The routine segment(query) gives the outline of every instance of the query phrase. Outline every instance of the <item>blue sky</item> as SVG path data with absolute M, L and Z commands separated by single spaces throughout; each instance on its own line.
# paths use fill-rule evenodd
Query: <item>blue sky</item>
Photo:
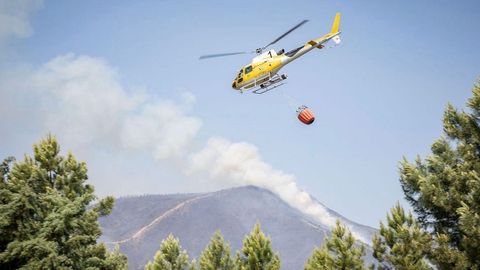
M 199 151 L 211 137 L 221 137 L 233 142 L 245 142 L 255 146 L 263 161 L 273 168 L 295 176 L 297 186 L 352 220 L 375 227 L 397 200 L 405 204 L 398 180 L 398 162 L 404 156 L 411 160 L 418 154 L 425 157 L 431 143 L 442 134 L 441 117 L 447 102 L 462 108 L 480 71 L 478 26 L 480 22 L 478 1 L 170 1 L 47 1 L 30 13 L 29 20 L 33 32 L 27 37 L 10 36 L 3 41 L 4 54 L 0 56 L 2 77 L 8 77 L 12 70 L 40 70 L 55 57 L 72 53 L 77 57 L 86 56 L 96 59 L 116 72 L 114 79 L 128 95 L 144 95 L 149 100 L 169 100 L 179 105 L 181 117 L 193 117 L 201 122 L 187 151 Z M 240 183 L 211 183 L 200 179 L 203 175 L 185 176 L 181 165 L 188 158 L 154 159 L 146 147 L 136 151 L 119 151 L 108 138 L 88 140 L 89 146 L 81 139 L 69 139 L 60 132 L 60 143 L 88 162 L 91 179 L 100 194 L 129 194 L 207 191 Z M 198 57 L 203 54 L 250 50 L 264 45 L 303 19 L 310 19 L 308 23 L 272 47 L 277 50 L 294 48 L 329 31 L 335 12 L 342 12 L 342 42 L 340 46 L 325 50 L 315 50 L 287 66 L 283 71 L 289 75 L 287 84 L 265 95 L 237 94 L 229 86 L 239 68 L 250 61 L 250 56 L 237 56 L 199 61 Z M 31 117 L 29 109 L 36 101 L 23 99 L 5 88 L 0 88 L 22 113 L 12 113 L 11 120 L 3 119 L 2 131 L 5 135 L 0 152 L 1 156 L 27 153 L 31 144 L 55 128 L 43 123 L 44 117 Z M 317 114 L 316 122 L 309 127 L 299 123 L 286 95 L 309 107 Z M 114 178 L 119 179 L 118 185 L 111 182 Z M 196 100 L 190 104 L 190 95 Z

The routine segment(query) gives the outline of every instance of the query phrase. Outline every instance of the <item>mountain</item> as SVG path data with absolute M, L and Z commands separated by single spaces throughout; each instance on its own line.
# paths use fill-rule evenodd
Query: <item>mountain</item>
M 330 235 L 330 228 L 311 219 L 286 203 L 276 195 L 268 190 L 252 186 L 246 186 L 208 193 L 163 195 L 149 195 L 134 197 L 126 197 L 117 199 L 114 209 L 109 216 L 101 217 L 99 221 L 103 230 L 103 234 L 100 240 L 111 246 L 118 244 L 121 251 L 128 256 L 129 264 L 129 269 L 142 269 L 147 262 L 152 259 L 162 240 L 171 232 L 180 239 L 182 247 L 188 251 L 190 258 L 198 258 L 201 252 L 205 247 L 216 230 L 220 230 L 226 239 L 231 245 L 233 254 L 241 247 L 244 236 L 250 232 L 256 222 L 261 222 L 262 230 L 271 238 L 273 248 L 280 253 L 282 269 L 303 269 L 303 265 L 315 247 L 321 245 L 324 237 Z M 362 234 L 368 236 L 376 232 L 373 228 L 355 223 L 338 214 L 332 210 L 327 210 L 335 217 L 341 220 Z M 369 251 L 367 260 L 372 259 Z

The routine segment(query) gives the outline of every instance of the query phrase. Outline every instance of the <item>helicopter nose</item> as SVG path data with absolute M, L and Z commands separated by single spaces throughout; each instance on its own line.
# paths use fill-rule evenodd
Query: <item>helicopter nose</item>
M 232 86 L 233 89 L 237 89 L 236 85 L 237 87 L 236 82 L 236 81 L 233 81 Z

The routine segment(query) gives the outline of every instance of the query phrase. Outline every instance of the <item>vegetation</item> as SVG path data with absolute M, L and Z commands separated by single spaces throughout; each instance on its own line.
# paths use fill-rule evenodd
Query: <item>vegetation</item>
M 473 96 L 468 100 L 467 105 L 470 111 L 459 111 L 449 104 L 446 109 L 443 119 L 444 135 L 430 146 L 432 153 L 423 160 L 418 156 L 414 163 L 409 163 L 405 158 L 400 164 L 400 182 L 407 200 L 411 205 L 417 215 L 416 220 L 411 214 L 407 215 L 399 205 L 395 206 L 387 216 L 387 224 L 380 223 L 380 233 L 373 238 L 374 257 L 379 261 L 378 269 L 480 269 L 480 84 L 475 84 L 473 90 Z
M 475 84 L 472 97 L 467 101 L 468 111 L 458 111 L 452 105 L 448 105 L 443 118 L 444 136 L 433 143 L 431 149 L 432 153 L 424 160 L 417 158 L 413 164 L 404 159 L 401 163 L 401 184 L 407 199 L 412 206 L 418 217 L 418 222 L 432 234 L 434 243 L 430 252 L 429 257 L 433 263 L 442 269 L 480 269 L 480 125 L 480 84 Z
M 274 270 L 280 269 L 280 260 L 278 255 L 272 249 L 270 239 L 261 231 L 260 224 L 256 224 L 250 234 L 245 236 L 242 249 L 237 254 L 234 261 L 231 256 L 229 244 L 225 243 L 222 235 L 218 230 L 212 237 L 210 242 L 200 256 L 199 267 L 200 270 Z M 198 269 L 195 259 L 189 266 L 188 261 L 188 256 L 185 251 L 181 251 L 179 240 L 170 235 L 162 243 L 160 249 L 156 254 L 153 262 L 149 262 L 145 268 L 147 270 L 165 270 Z
M 251 233 L 244 238 L 243 243 L 242 249 L 237 254 L 235 263 L 238 270 L 276 270 L 280 269 L 280 260 L 279 255 L 274 252 L 271 246 L 271 242 L 269 238 L 261 231 L 260 225 L 258 222 L 254 227 Z
M 345 227 L 341 225 L 338 220 L 334 229 L 333 229 L 331 238 L 325 238 L 325 242 L 323 243 L 322 247 L 315 249 L 312 255 L 308 260 L 305 266 L 305 270 L 320 270 L 341 269 L 362 270 L 367 269 L 361 257 L 365 255 L 365 249 L 363 245 L 357 245 L 357 244 L 351 232 Z
M 234 266 L 230 251 L 230 245 L 226 244 L 220 231 L 217 231 L 213 236 L 210 241 L 210 242 L 202 253 L 200 257 L 200 270 L 226 270 L 233 269 L 233 265 Z
M 429 264 L 426 259 L 428 252 L 431 247 L 431 235 L 421 229 L 417 221 L 413 217 L 411 213 L 407 215 L 401 206 L 398 203 L 387 216 L 387 224 L 380 223 L 380 228 L 379 235 L 375 235 L 373 239 L 373 245 L 374 251 L 373 256 L 378 260 L 379 264 L 378 269 L 399 269 L 397 270 L 416 269 L 421 270 L 430 268 Z
M 183 270 L 189 268 L 189 260 L 187 252 L 184 250 L 182 250 L 179 239 L 170 234 L 165 240 L 163 240 L 160 246 L 160 250 L 155 254 L 154 259 L 147 264 L 145 268 L 147 270 Z
M 17 162 L 11 157 L 4 160 L 0 167 L 0 246 L 0 269 L 126 269 L 127 265 L 126 257 L 118 252 L 118 249 L 113 252 L 109 252 L 104 245 L 96 242 L 101 233 L 97 220 L 99 216 L 108 215 L 113 207 L 114 199 L 110 197 L 100 200 L 96 207 L 87 208 L 96 199 L 93 187 L 85 183 L 87 179 L 87 169 L 85 163 L 77 161 L 74 156 L 70 153 L 65 157 L 59 155 L 60 148 L 55 138 L 51 134 L 34 146 L 34 157 L 26 156 L 23 161 Z

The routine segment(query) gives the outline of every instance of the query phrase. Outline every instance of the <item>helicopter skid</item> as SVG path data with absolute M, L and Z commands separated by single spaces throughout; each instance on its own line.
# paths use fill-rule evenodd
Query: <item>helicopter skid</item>
M 258 88 L 258 89 L 252 91 L 253 93 L 258 94 L 262 94 L 270 91 L 286 83 L 283 83 L 285 82 L 281 83 L 273 84 L 267 87 L 262 88 Z
M 269 80 L 263 83 L 259 84 L 259 86 L 255 89 L 252 92 L 256 94 L 262 94 L 270 91 L 286 83 L 284 82 L 283 82 L 287 77 L 286 73 L 281 75 L 275 74 L 271 76 Z

